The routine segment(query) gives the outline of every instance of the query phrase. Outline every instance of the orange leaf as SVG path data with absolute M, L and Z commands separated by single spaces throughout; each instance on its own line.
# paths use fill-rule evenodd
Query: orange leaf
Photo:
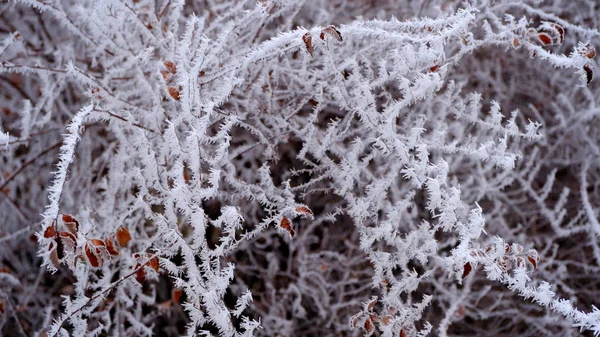
M 98 253 L 96 248 L 92 247 L 91 248 L 88 242 L 85 246 L 85 254 L 91 266 L 96 268 L 101 266 L 102 262 L 102 260 L 100 256 L 98 256 Z
M 67 214 L 63 214 L 62 216 L 62 220 L 64 224 L 70 232 L 76 236 L 79 228 L 79 222 L 71 215 Z
M 97 247 L 104 247 L 106 246 L 104 241 L 97 239 L 91 239 L 90 241 L 92 244 L 93 245 Z
M 172 98 L 176 100 L 180 100 L 180 92 L 174 87 L 168 87 L 168 92 Z
M 157 256 L 152 257 L 147 263 L 148 266 L 153 269 L 157 272 L 159 271 L 159 260 Z
M 174 74 L 177 72 L 177 68 L 176 66 L 173 62 L 169 61 L 165 61 L 164 64 L 168 71 Z
M 127 228 L 123 227 L 119 227 L 116 234 L 117 241 L 118 241 L 120 246 L 123 247 L 130 241 L 132 237 L 131 237 L 130 233 Z
M 54 237 L 56 233 L 55 229 L 53 225 L 52 225 L 48 227 L 47 227 L 43 235 L 45 238 L 49 238 Z
M 176 288 L 172 290 L 172 301 L 175 303 L 181 303 L 181 298 L 183 293 L 182 289 Z
M 544 33 L 539 33 L 538 36 L 539 41 L 543 44 L 545 45 L 549 45 L 552 44 L 552 40 L 549 35 L 548 35 Z
M 137 271 L 136 272 L 136 279 L 139 283 L 143 283 L 145 279 L 145 272 L 144 268 L 140 268 L 140 265 L 141 264 L 137 263 L 134 269 L 136 269 Z M 139 270 L 137 270 L 137 269 L 139 268 Z
M 106 240 L 106 246 L 108 253 L 114 256 L 118 256 L 119 254 L 119 249 L 116 247 L 112 238 L 110 238 Z
M 313 212 L 307 207 L 303 206 L 297 206 L 295 209 L 296 212 L 301 214 L 302 216 L 307 217 L 312 219 L 314 216 Z
M 283 217 L 280 223 L 280 227 L 284 229 L 289 233 L 292 238 L 295 236 L 295 232 L 292 227 L 291 221 L 286 217 Z

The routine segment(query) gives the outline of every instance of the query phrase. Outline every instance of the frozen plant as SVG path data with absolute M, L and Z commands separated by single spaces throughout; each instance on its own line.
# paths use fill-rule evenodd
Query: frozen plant
M 598 295 L 600 208 L 597 86 L 594 77 L 596 40 L 600 34 L 593 2 L 451 1 L 308 1 L 56 0 L 15 0 L 0 4 L 0 154 L 2 162 L 0 213 L 0 331 L 7 335 L 46 336 L 431 336 L 520 336 L 600 334 L 600 312 L 592 302 Z

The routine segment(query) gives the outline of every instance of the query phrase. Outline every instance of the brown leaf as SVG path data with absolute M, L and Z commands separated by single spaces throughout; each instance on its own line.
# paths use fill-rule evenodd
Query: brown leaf
M 376 297 L 372 299 L 367 305 L 367 311 L 372 311 L 374 306 L 375 306 L 378 300 L 378 298 Z
M 56 235 L 56 231 L 55 230 L 54 225 L 51 225 L 45 229 L 43 236 L 46 238 L 51 238 L 55 236 Z
M 305 44 L 307 50 L 311 57 L 313 56 L 313 49 L 312 40 L 312 36 L 308 32 L 303 35 L 302 39 Z
M 140 268 L 141 265 L 138 262 L 133 270 L 137 270 L 136 273 L 136 279 L 139 283 L 143 283 L 145 280 L 145 272 L 144 268 Z M 139 267 L 139 271 L 138 269 Z
M 173 62 L 169 61 L 165 61 L 164 64 L 168 71 L 174 74 L 177 72 L 177 68 L 175 64 Z
M 58 268 L 60 264 L 60 262 L 59 260 L 55 241 L 52 241 L 49 246 L 50 255 L 49 256 L 50 260 L 55 268 Z
M 62 253 L 63 257 L 68 252 L 72 252 L 75 250 L 76 244 L 76 237 L 72 234 L 68 232 L 64 231 L 58 234 L 57 242 L 60 242 L 60 246 L 62 247 Z
M 537 262 L 535 258 L 531 256 L 527 256 L 528 261 L 530 262 L 533 267 L 534 270 L 537 269 Z
M 541 43 L 545 45 L 549 45 L 552 44 L 552 40 L 550 36 L 545 33 L 539 33 L 538 35 L 538 39 Z
M 463 279 L 467 277 L 470 273 L 472 271 L 472 267 L 470 263 L 468 261 L 464 266 L 462 277 Z
M 435 65 L 429 68 L 430 73 L 431 72 L 435 72 L 439 69 L 439 65 Z
M 585 84 L 589 85 L 593 78 L 593 68 L 592 70 L 591 64 L 588 63 L 584 65 L 583 70 L 585 71 L 586 75 L 586 79 L 587 83 Z
M 295 236 L 295 232 L 292 227 L 291 221 L 286 217 L 283 217 L 280 223 L 280 227 L 284 229 L 289 233 L 292 238 Z
M 119 254 L 119 250 L 115 245 L 113 239 L 114 238 L 110 238 L 105 241 L 106 243 L 106 248 L 109 254 L 113 255 L 114 256 L 118 256 Z
M 174 99 L 178 101 L 180 100 L 180 92 L 174 87 L 168 87 L 168 92 L 170 96 Z
M 153 269 L 157 272 L 159 271 L 159 260 L 157 256 L 155 256 L 151 258 L 147 263 L 148 266 Z
M 67 214 L 63 214 L 62 216 L 62 220 L 64 224 L 69 231 L 76 236 L 79 228 L 79 222 L 71 215 Z
M 595 57 L 596 55 L 596 51 L 594 46 L 588 43 L 583 50 L 583 53 L 582 53 L 586 58 L 591 59 Z
M 374 330 L 374 327 L 370 318 L 366 320 L 364 324 L 364 329 L 368 332 L 370 333 L 371 332 Z
M 84 247 L 85 254 L 91 266 L 97 268 L 101 266 L 103 261 L 97 249 L 97 248 L 91 246 L 90 243 L 86 243 L 85 248 Z
M 338 41 L 342 42 L 343 40 L 341 33 L 337 30 L 335 26 L 331 25 L 322 30 L 320 37 L 323 41 L 325 38 L 325 34 L 331 35 L 331 36 L 335 37 Z
M 304 206 L 297 206 L 295 209 L 296 213 L 299 213 L 304 217 L 312 219 L 314 218 L 314 214 L 313 213 L 308 207 Z
M 565 31 L 563 27 L 557 24 L 553 23 L 552 26 L 552 27 L 556 29 L 559 34 L 559 43 L 561 43 L 562 44 L 564 40 Z
M 182 289 L 176 288 L 175 287 L 172 291 L 172 301 L 175 303 L 181 303 L 181 298 L 183 293 Z
M 132 237 L 131 237 L 130 233 L 126 227 L 119 227 L 119 228 L 116 233 L 116 237 L 118 242 L 121 247 L 125 247 L 128 242 L 130 241 Z
M 63 259 L 65 256 L 65 247 L 62 239 L 57 239 L 56 241 L 55 239 L 56 246 L 56 250 L 57 258 L 59 261 Z
M 97 247 L 104 247 L 106 246 L 104 241 L 103 240 L 95 239 L 91 239 L 90 241 L 92 245 L 96 246 Z
M 399 337 L 407 337 L 407 335 L 404 329 L 401 329 L 399 335 Z

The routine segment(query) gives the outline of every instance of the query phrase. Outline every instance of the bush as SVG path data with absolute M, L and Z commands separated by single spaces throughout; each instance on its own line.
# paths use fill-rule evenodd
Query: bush
M 147 0 L 57 1 L 22 0 L 0 4 L 1 169 L 0 332 L 12 336 L 359 336 L 568 336 L 600 334 L 600 312 L 592 303 L 599 296 L 600 244 L 599 133 L 594 41 L 600 36 L 593 2 L 447 1 L 217 1 Z

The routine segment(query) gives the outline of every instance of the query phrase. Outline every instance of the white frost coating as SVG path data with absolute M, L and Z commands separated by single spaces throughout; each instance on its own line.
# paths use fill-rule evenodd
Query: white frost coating
M 87 105 L 78 112 L 73 118 L 71 122 L 67 127 L 67 134 L 64 135 L 63 144 L 60 149 L 59 160 L 56 171 L 54 171 L 54 179 L 52 184 L 48 188 L 49 195 L 48 198 L 48 203 L 42 216 L 43 218 L 43 223 L 48 224 L 58 217 L 60 199 L 67 176 L 69 165 L 73 162 L 76 145 L 79 139 L 82 125 L 85 118 L 93 109 L 93 105 Z

